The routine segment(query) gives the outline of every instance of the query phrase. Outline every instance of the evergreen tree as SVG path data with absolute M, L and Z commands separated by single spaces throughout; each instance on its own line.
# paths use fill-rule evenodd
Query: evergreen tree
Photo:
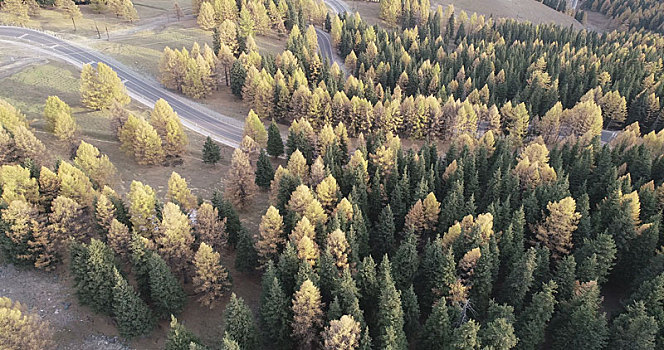
M 280 283 L 276 276 L 273 273 L 272 282 L 267 282 L 263 290 L 264 299 L 261 303 L 260 308 L 260 318 L 265 337 L 269 344 L 273 344 L 280 348 L 288 348 L 288 301 Z M 264 279 L 269 279 L 267 271 L 264 276 Z
M 456 265 L 454 261 L 454 256 L 451 250 L 443 251 L 442 242 L 438 241 L 428 242 L 424 249 L 424 254 L 420 264 L 416 286 L 421 302 L 421 309 L 425 315 L 428 314 L 434 301 L 444 296 L 448 296 L 450 286 L 457 280 L 455 269 Z
M 404 330 L 408 340 L 417 339 L 420 327 L 420 323 L 419 321 L 420 315 L 419 304 L 413 287 L 411 284 L 408 288 L 401 290 L 401 295 L 402 307 L 404 315 Z
M 602 349 L 607 345 L 609 333 L 607 325 L 606 314 L 600 310 L 601 304 L 601 299 L 596 282 L 588 282 L 579 286 L 573 299 L 569 302 L 561 304 L 561 312 L 559 317 L 556 321 L 553 333 L 552 349 L 558 349 L 580 348 L 589 349 Z
M 611 334 L 611 341 L 609 347 L 612 349 L 655 349 L 656 344 L 655 339 L 658 329 L 657 323 L 654 317 L 650 316 L 646 311 L 644 303 L 640 301 L 626 307 L 626 311 L 614 319 Z
M 376 225 L 374 233 L 372 235 L 373 241 L 372 239 L 373 252 L 375 256 L 381 256 L 384 254 L 390 254 L 395 244 L 395 228 L 394 217 L 389 203 L 382 211 Z
M 454 329 L 452 336 L 451 348 L 456 349 L 472 350 L 473 349 L 480 349 L 480 345 L 478 337 L 478 333 L 480 329 L 480 325 L 474 320 L 470 320 L 464 323 L 460 326 Z
M 172 314 L 177 315 L 184 307 L 186 296 L 180 284 L 164 260 L 157 253 L 149 253 L 146 262 L 147 275 L 151 301 L 156 314 L 160 319 Z
M 229 339 L 237 343 L 240 349 L 254 350 L 258 348 L 258 344 L 257 331 L 254 322 L 253 314 L 242 298 L 239 298 L 232 292 L 230 300 L 227 305 L 224 312 L 225 324 L 225 333 Z
M 422 349 L 431 350 L 444 348 L 443 344 L 448 344 L 451 342 L 452 332 L 452 326 L 449 317 L 449 313 L 445 298 L 442 298 L 434 304 L 431 312 L 424 325 L 421 333 L 421 337 L 418 344 Z
M 256 185 L 265 190 L 270 188 L 271 183 L 274 178 L 274 170 L 270 161 L 267 155 L 263 149 L 261 149 L 260 154 L 258 160 L 256 164 L 255 181 Z
M 284 154 L 284 148 L 283 141 L 276 122 L 273 119 L 268 129 L 267 152 L 270 156 L 274 157 L 278 157 Z
M 522 258 L 513 265 L 508 276 L 507 277 L 503 286 L 503 300 L 514 306 L 516 310 L 520 310 L 523 304 L 524 299 L 531 287 L 534 281 L 533 274 L 537 266 L 536 257 L 536 252 L 535 248 L 530 248 L 523 256 Z
M 165 350 L 190 350 L 190 344 L 199 344 L 200 342 L 198 338 L 175 318 L 175 317 L 171 315 L 170 329 L 168 335 L 165 346 Z
M 413 283 L 419 267 L 419 258 L 417 250 L 417 240 L 414 233 L 410 231 L 396 252 L 393 261 L 392 268 L 395 284 L 399 290 L 404 291 Z
M 95 311 L 107 314 L 111 314 L 113 310 L 113 287 L 115 283 L 114 268 L 114 258 L 111 249 L 102 242 L 96 239 L 92 239 L 89 245 L 85 246 L 74 245 L 71 250 L 72 258 L 71 270 L 74 275 L 78 298 L 82 304 L 88 305 Z
M 251 271 L 257 267 L 258 261 L 258 257 L 257 252 L 255 248 L 255 244 L 252 238 L 247 231 L 242 227 L 238 235 L 237 252 L 235 262 L 235 267 L 240 270 L 246 272 Z
M 401 303 L 401 294 L 396 288 L 392 279 L 390 263 L 386 255 L 385 255 L 379 269 L 379 276 L 380 296 L 378 300 L 378 314 L 377 321 L 379 338 L 379 342 L 384 349 L 394 345 L 393 349 L 406 349 L 407 343 L 404 331 L 404 315 Z
M 114 285 L 112 290 L 113 300 L 112 304 L 114 318 L 117 324 L 120 335 L 128 338 L 146 334 L 154 327 L 154 322 L 151 311 L 148 307 L 139 297 L 133 289 L 114 267 Z
M 548 324 L 552 317 L 556 301 L 555 296 L 557 285 L 552 281 L 543 285 L 541 291 L 534 294 L 530 303 L 523 311 L 517 323 L 516 332 L 519 341 L 517 345 L 517 349 L 539 349 L 545 338 L 545 332 Z
M 203 163 L 215 165 L 221 158 L 220 149 L 218 145 L 208 136 L 204 144 L 202 152 L 203 154 Z

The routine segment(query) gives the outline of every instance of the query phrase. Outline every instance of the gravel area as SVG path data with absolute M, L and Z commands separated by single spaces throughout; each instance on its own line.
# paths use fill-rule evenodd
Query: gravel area
M 18 267 L 10 265 L 0 265 L 0 295 L 20 302 L 33 312 L 37 313 L 44 319 L 49 321 L 55 333 L 56 349 L 69 350 L 130 350 L 117 336 L 117 332 L 110 318 L 93 314 L 89 309 L 78 305 L 74 291 L 70 286 L 71 282 L 67 278 L 67 273 L 38 271 L 28 267 Z

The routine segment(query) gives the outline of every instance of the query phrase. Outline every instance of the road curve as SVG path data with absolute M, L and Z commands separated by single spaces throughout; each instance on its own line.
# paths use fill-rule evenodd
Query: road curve
M 232 147 L 238 147 L 241 142 L 243 131 L 243 124 L 239 121 L 214 111 L 200 104 L 171 92 L 162 87 L 159 82 L 134 71 L 115 60 L 94 50 L 87 48 L 39 31 L 25 28 L 6 26 L 0 26 L 0 42 L 31 48 L 36 54 L 44 54 L 61 59 L 80 68 L 87 63 L 94 64 L 102 62 L 110 66 L 118 75 L 125 85 L 130 96 L 135 100 L 151 108 L 160 97 L 166 100 L 179 115 L 184 126 L 204 136 L 209 136 L 216 141 Z
M 330 65 L 335 62 L 338 64 L 341 70 L 345 72 L 345 68 L 343 60 L 334 52 L 334 48 L 332 45 L 331 37 L 329 33 L 322 29 L 316 28 L 319 50 L 323 58 L 327 58 Z M 341 0 L 324 0 L 325 4 L 336 14 L 340 14 L 346 12 L 350 12 L 349 8 L 345 2 Z

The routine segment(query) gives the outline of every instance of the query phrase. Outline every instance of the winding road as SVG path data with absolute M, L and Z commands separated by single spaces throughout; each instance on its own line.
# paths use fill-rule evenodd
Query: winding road
M 323 57 L 327 59 L 330 64 L 336 61 L 342 71 L 345 72 L 344 61 L 335 53 L 330 34 L 321 28 L 316 28 L 319 51 Z M 340 14 L 346 12 L 351 12 L 348 6 L 343 0 L 324 0 L 327 6 L 336 14 Z
M 243 125 L 240 121 L 211 110 L 207 107 L 171 92 L 164 88 L 154 79 L 141 75 L 115 60 L 94 50 L 80 46 L 45 33 L 25 28 L 0 26 L 0 43 L 15 45 L 29 48 L 41 54 L 52 56 L 63 60 L 80 68 L 85 64 L 94 64 L 102 62 L 110 66 L 118 75 L 125 85 L 130 96 L 135 100 L 151 108 L 160 97 L 166 100 L 179 115 L 184 126 L 205 136 L 209 136 L 216 141 L 232 147 L 238 147 L 241 141 L 243 132 Z

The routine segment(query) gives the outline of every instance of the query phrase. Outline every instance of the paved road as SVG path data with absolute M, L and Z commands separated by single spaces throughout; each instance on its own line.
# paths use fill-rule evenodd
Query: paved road
M 329 63 L 337 62 L 340 68 L 345 72 L 344 62 L 335 52 L 332 42 L 330 34 L 324 30 L 319 28 L 316 28 L 319 50 L 323 58 L 327 58 Z M 340 14 L 346 12 L 351 12 L 348 6 L 344 1 L 340 0 L 324 0 L 327 6 L 336 14 Z
M 36 53 L 53 56 L 64 60 L 79 67 L 84 64 L 102 62 L 110 66 L 124 82 L 130 96 L 135 100 L 151 108 L 159 98 L 165 99 L 179 115 L 185 126 L 205 136 L 209 136 L 219 142 L 232 147 L 238 147 L 242 139 L 243 125 L 240 121 L 213 111 L 200 104 L 166 90 L 156 80 L 144 76 L 130 69 L 113 59 L 96 51 L 77 45 L 42 32 L 24 28 L 0 26 L 0 42 L 32 48 Z

